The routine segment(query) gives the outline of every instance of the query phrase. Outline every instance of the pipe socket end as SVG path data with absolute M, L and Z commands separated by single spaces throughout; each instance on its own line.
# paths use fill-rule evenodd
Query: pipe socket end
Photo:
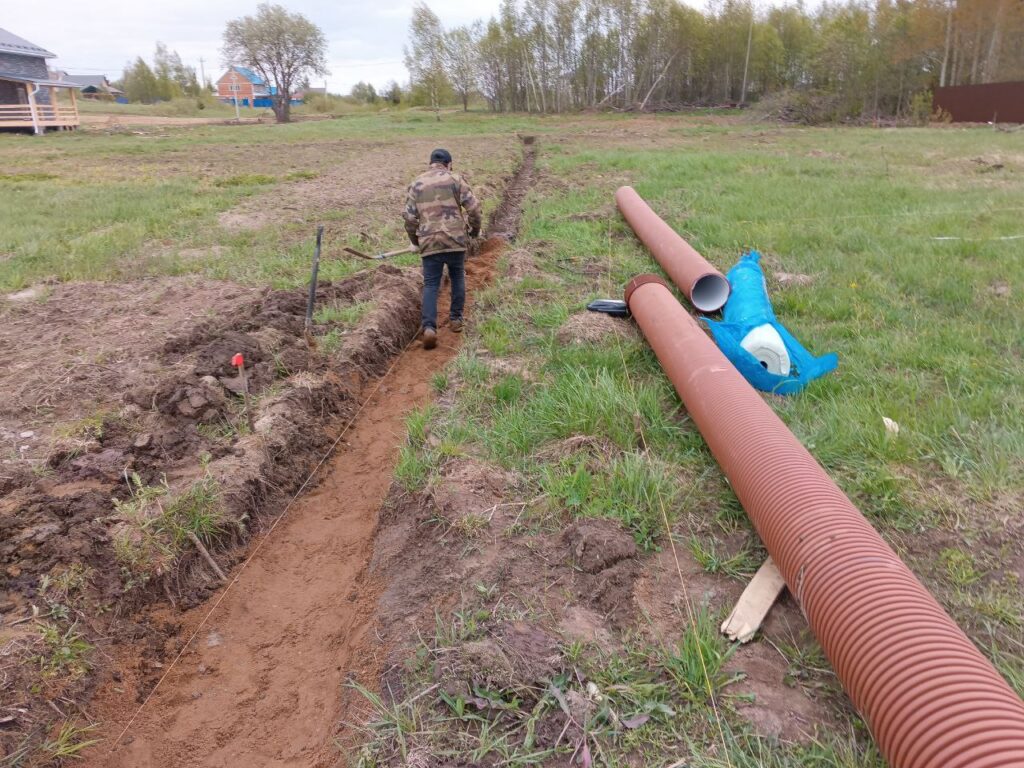
M 627 306 L 634 291 L 642 285 L 650 283 L 656 283 L 668 289 L 668 284 L 662 278 L 654 274 L 646 273 L 635 277 L 626 285 L 624 295 Z
M 696 309 L 703 312 L 713 312 L 722 308 L 728 299 L 731 292 L 731 287 L 727 279 L 722 275 L 716 272 L 702 275 L 693 284 L 690 294 L 690 301 Z

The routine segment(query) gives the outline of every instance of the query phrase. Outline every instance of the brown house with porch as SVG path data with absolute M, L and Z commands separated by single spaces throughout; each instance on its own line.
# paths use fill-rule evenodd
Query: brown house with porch
M 77 84 L 53 79 L 48 70 L 46 60 L 56 55 L 0 27 L 0 129 L 18 129 L 32 131 L 37 134 L 44 133 L 48 128 L 69 129 L 77 128 L 80 123 L 76 100 Z

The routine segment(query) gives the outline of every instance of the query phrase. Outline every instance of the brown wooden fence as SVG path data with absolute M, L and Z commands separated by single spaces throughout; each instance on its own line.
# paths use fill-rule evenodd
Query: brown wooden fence
M 954 122 L 981 122 L 1024 123 L 1024 82 L 1004 82 L 996 83 L 945 87 L 934 90 L 933 107 L 949 113 Z

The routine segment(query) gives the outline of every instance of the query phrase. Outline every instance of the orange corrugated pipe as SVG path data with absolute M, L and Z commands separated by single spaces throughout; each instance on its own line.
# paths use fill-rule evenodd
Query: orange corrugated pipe
M 697 310 L 704 312 L 716 312 L 726 303 L 731 290 L 727 279 L 684 239 L 656 214 L 631 186 L 623 186 L 616 191 L 615 198 L 619 209 L 638 237 L 652 253 L 661 266 Z
M 739 374 L 657 276 L 644 274 L 627 285 L 626 302 L 802 609 L 851 700 L 867 722 L 883 754 L 893 768 L 1007 768 L 1024 766 L 1024 703 L 764 401 Z

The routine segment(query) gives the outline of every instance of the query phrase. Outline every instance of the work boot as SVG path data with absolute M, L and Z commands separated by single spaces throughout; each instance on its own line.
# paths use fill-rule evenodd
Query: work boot
M 423 329 L 421 336 L 424 349 L 429 350 L 435 348 L 437 341 L 437 335 L 435 329 L 428 327 Z
M 460 318 L 458 319 L 451 319 L 449 323 L 449 327 L 452 332 L 457 333 L 462 333 L 464 326 L 464 321 Z

